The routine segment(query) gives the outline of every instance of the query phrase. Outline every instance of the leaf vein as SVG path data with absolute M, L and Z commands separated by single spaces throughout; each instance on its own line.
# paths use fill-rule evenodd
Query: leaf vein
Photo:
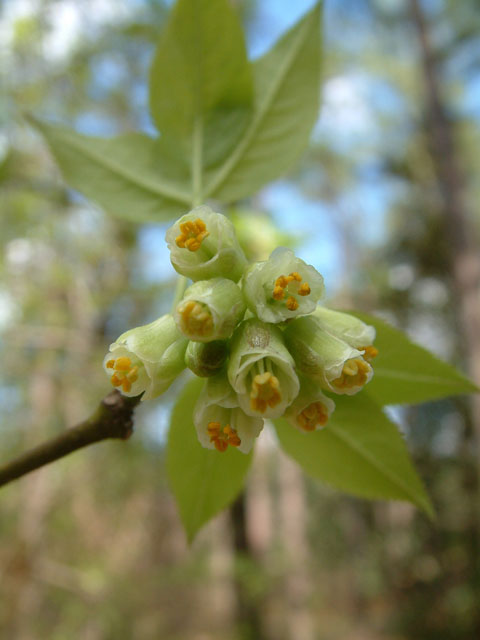
M 393 473 L 366 450 L 362 446 L 355 442 L 344 432 L 340 428 L 330 428 L 330 434 L 344 442 L 348 446 L 355 451 L 375 468 L 395 485 L 402 490 L 415 504 L 419 504 L 419 500 L 415 493 L 410 490 L 408 486 L 404 483 L 400 477 Z M 423 505 L 423 500 L 420 501 Z
M 183 203 L 189 205 L 190 201 L 188 197 L 185 193 L 163 183 L 160 185 L 155 184 L 149 180 L 139 177 L 131 173 L 123 166 L 119 165 L 115 162 L 86 148 L 85 145 L 74 140 L 69 140 L 67 144 L 81 153 L 88 159 L 92 160 L 101 166 L 129 182 L 157 196 L 166 197 Z
M 285 61 L 283 65 L 279 67 L 279 72 L 275 79 L 271 82 L 271 87 L 253 118 L 245 134 L 239 141 L 237 145 L 223 166 L 211 180 L 205 191 L 205 197 L 211 197 L 225 181 L 241 159 L 244 153 L 252 141 L 254 136 L 273 104 L 277 93 L 280 89 L 284 78 L 290 69 L 294 61 L 303 42 L 305 28 L 299 32 L 294 45 L 290 51 L 290 55 L 285 57 Z

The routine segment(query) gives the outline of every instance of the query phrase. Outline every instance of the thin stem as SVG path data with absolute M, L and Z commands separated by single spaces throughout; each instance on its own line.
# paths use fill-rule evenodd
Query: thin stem
M 0 468 L 0 487 L 33 471 L 43 466 L 59 459 L 79 449 L 94 443 L 110 438 L 127 440 L 133 432 L 133 412 L 140 400 L 141 396 L 130 398 L 125 397 L 115 390 L 104 398 L 95 412 L 91 417 L 57 436 L 30 450 Z
M 194 126 L 193 133 L 192 158 L 191 172 L 192 178 L 192 208 L 199 206 L 202 202 L 202 155 L 203 133 L 203 124 L 201 118 L 197 116 Z M 187 278 L 181 274 L 177 280 L 174 297 L 172 305 L 172 313 L 178 304 L 182 299 L 187 285 Z
M 203 136 L 203 123 L 200 115 L 196 117 L 193 131 L 192 160 L 192 206 L 195 207 L 200 205 L 202 201 L 202 193 L 203 189 L 202 180 L 202 166 L 203 160 L 202 156 Z

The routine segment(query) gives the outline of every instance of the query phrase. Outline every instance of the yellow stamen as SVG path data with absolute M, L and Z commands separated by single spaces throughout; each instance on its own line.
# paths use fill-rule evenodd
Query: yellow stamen
M 193 252 L 199 249 L 204 239 L 210 235 L 206 228 L 205 223 L 199 217 L 194 221 L 187 221 L 180 224 L 180 234 L 176 239 L 177 246 L 181 248 L 187 248 L 188 250 Z
M 120 357 L 115 360 L 114 367 L 115 371 L 124 372 L 128 372 L 131 368 L 132 364 L 130 358 L 125 356 L 121 356 L 123 357 Z
M 284 299 L 285 295 L 285 289 L 290 294 L 285 302 L 287 308 L 291 311 L 296 311 L 300 305 L 292 293 L 302 296 L 306 296 L 310 294 L 311 290 L 307 282 L 301 283 L 302 279 L 300 274 L 297 272 L 291 272 L 288 276 L 280 275 L 275 281 L 272 295 L 275 300 L 279 301 Z M 288 289 L 291 283 L 295 283 L 292 290 Z
M 138 379 L 138 366 L 134 366 L 126 375 L 127 379 L 131 382 L 133 383 L 134 382 Z
M 115 372 L 111 377 L 111 384 L 114 386 L 121 386 L 123 378 L 119 378 Z
M 223 452 L 227 449 L 229 444 L 234 447 L 237 447 L 242 443 L 235 429 L 231 428 L 229 424 L 222 428 L 220 422 L 209 422 L 207 426 L 207 433 L 210 437 L 210 440 L 218 451 Z
M 318 401 L 312 403 L 301 412 L 297 417 L 297 423 L 302 429 L 308 432 L 314 431 L 319 426 L 324 426 L 328 420 L 328 411 L 325 405 L 322 402 Z
M 293 296 L 289 296 L 286 302 L 286 304 L 287 308 L 291 311 L 295 311 L 298 308 L 299 304 L 297 301 Z
M 364 347 L 360 347 L 359 351 L 360 350 L 364 350 L 363 358 L 368 362 L 369 362 L 377 356 L 379 352 L 377 348 L 372 345 L 369 346 Z
M 277 286 L 274 287 L 273 294 L 273 298 L 276 300 L 280 300 L 284 298 L 285 294 L 284 288 L 281 288 L 283 287 L 277 285 Z
M 181 324 L 185 333 L 196 336 L 208 337 L 213 331 L 213 318 L 207 306 L 201 303 L 192 300 L 188 300 L 178 307 L 181 318 Z
M 258 374 L 253 378 L 250 395 L 250 405 L 252 410 L 264 413 L 268 406 L 272 408 L 281 402 L 280 384 L 278 378 L 271 373 L 267 371 L 261 374 Z
M 110 379 L 111 383 L 114 387 L 121 387 L 124 392 L 131 392 L 132 384 L 138 380 L 138 376 L 139 366 L 137 365 L 133 366 L 130 358 L 126 356 L 122 356 L 108 361 L 107 360 L 106 367 L 110 369 L 114 369 L 114 372 Z
M 291 280 L 290 281 L 287 277 L 282 275 L 278 277 L 275 282 L 275 286 L 284 289 L 288 284 Z
M 354 359 L 353 359 L 346 362 L 343 368 L 343 372 L 341 372 L 345 375 L 351 376 L 355 376 L 357 374 L 358 370 L 358 365 Z
M 369 373 L 371 369 L 370 365 L 362 358 L 358 357 L 353 359 L 347 360 L 344 365 L 341 375 L 336 379 L 331 382 L 332 386 L 340 390 L 354 388 L 363 386 L 367 381 Z

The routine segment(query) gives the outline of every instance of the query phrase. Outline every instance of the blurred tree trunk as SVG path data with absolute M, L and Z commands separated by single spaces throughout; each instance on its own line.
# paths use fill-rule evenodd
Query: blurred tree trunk
M 311 609 L 311 578 L 309 570 L 311 553 L 308 541 L 307 528 L 308 512 L 302 471 L 291 459 L 284 455 L 279 455 L 279 493 L 282 545 L 286 558 L 286 568 L 284 576 L 285 604 L 285 638 L 299 640 L 314 640 L 314 626 Z
M 445 231 L 450 251 L 451 278 L 458 311 L 458 323 L 461 331 L 463 346 L 470 372 L 476 383 L 480 385 L 480 255 L 475 227 L 468 213 L 464 198 L 464 182 L 452 123 L 442 96 L 438 65 L 430 42 L 427 24 L 418 0 L 410 0 L 411 12 L 421 51 L 426 103 L 427 132 L 429 137 L 431 155 L 436 174 L 439 192 L 443 200 Z M 472 398 L 474 426 L 479 442 L 477 444 L 480 452 L 480 398 Z
M 274 525 L 276 500 L 273 495 L 271 481 L 276 472 L 277 466 L 277 453 L 275 444 L 268 438 L 270 434 L 267 430 L 257 444 L 253 463 L 249 476 L 248 488 L 246 492 L 246 532 L 250 550 L 251 561 L 257 564 L 255 568 L 260 575 L 261 591 L 257 595 L 258 609 L 261 616 L 261 628 L 265 640 L 278 640 L 281 634 L 282 626 L 277 614 L 279 595 L 275 587 L 278 559 L 275 543 L 275 533 L 278 528 Z
M 256 446 L 255 457 L 249 473 L 249 486 L 253 489 L 246 492 L 247 522 L 247 533 L 251 549 L 257 559 L 264 560 L 272 547 L 273 535 L 273 509 L 271 489 L 269 482 L 270 466 L 272 458 L 269 445 L 264 445 L 265 440 L 259 439 Z
M 430 40 L 428 27 L 419 0 L 409 0 L 412 19 L 420 47 L 422 68 L 425 90 L 427 135 L 439 192 L 443 200 L 444 228 L 449 249 L 450 274 L 461 344 L 470 373 L 476 384 L 480 386 L 480 256 L 478 238 L 464 198 L 464 182 L 459 151 L 456 143 L 454 126 L 443 98 L 439 64 Z M 471 425 L 467 425 L 463 455 L 470 458 L 472 449 L 477 451 L 477 474 L 469 472 L 470 464 L 465 465 L 465 482 L 468 494 L 472 496 L 470 532 L 469 540 L 473 574 L 478 575 L 480 568 L 479 530 L 480 526 L 478 504 L 480 490 L 480 397 L 473 395 L 471 399 Z M 480 613 L 477 613 L 476 626 L 480 635 Z
M 235 570 L 235 582 L 237 609 L 237 618 L 241 640 L 266 640 L 263 625 L 261 607 L 259 599 L 249 592 L 248 585 L 242 573 L 240 564 Z M 234 559 L 236 563 L 244 563 L 247 572 L 253 569 L 247 565 L 255 563 L 247 527 L 247 510 L 246 491 L 243 491 L 231 506 L 229 511 L 233 534 Z

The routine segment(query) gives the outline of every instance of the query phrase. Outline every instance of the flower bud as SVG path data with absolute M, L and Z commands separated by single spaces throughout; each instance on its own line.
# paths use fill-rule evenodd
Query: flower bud
M 225 339 L 229 337 L 238 323 L 243 318 L 246 308 L 242 293 L 239 287 L 233 281 L 223 278 L 212 278 L 214 279 L 198 281 L 186 289 L 183 300 L 177 306 L 174 313 L 175 321 L 179 330 L 191 340 L 206 342 L 213 340 Z
M 171 261 L 174 268 L 178 273 L 188 277 L 194 281 L 207 279 L 215 277 L 223 277 L 235 281 L 240 279 L 247 265 L 246 259 L 238 242 L 233 225 L 226 217 L 221 214 L 213 212 L 208 206 L 203 205 L 194 209 L 182 217 L 166 231 L 166 241 L 170 250 Z
M 255 439 L 263 429 L 263 419 L 246 415 L 237 404 L 236 395 L 230 385 L 224 373 L 208 379 L 199 397 L 194 410 L 194 422 L 199 440 L 202 446 L 222 452 L 226 450 L 229 445 L 246 454 L 251 450 Z
M 122 394 L 131 397 L 144 393 L 142 400 L 155 398 L 164 392 L 185 367 L 185 353 L 188 342 L 178 331 L 172 316 L 168 314 L 149 324 L 126 331 L 111 345 L 108 353 L 104 359 L 103 366 L 112 383 Z
M 312 312 L 324 292 L 323 278 L 313 266 L 307 264 L 295 255 L 291 250 L 284 247 L 278 247 L 271 255 L 267 261 L 255 263 L 248 268 L 243 278 L 242 285 L 248 308 L 264 322 L 276 323 Z
M 332 412 L 334 411 L 335 405 L 333 401 L 322 393 L 318 381 L 301 376 L 300 379 L 300 391 L 297 397 L 287 409 L 285 413 L 285 417 L 293 426 L 302 431 L 309 432 L 321 429 L 325 426 Z
M 374 327 L 347 313 L 336 311 L 318 305 L 313 314 L 320 322 L 323 329 L 329 333 L 342 340 L 351 346 L 363 352 L 363 358 L 369 362 L 378 354 L 378 350 L 372 345 L 375 339 L 376 331 Z
M 232 338 L 230 358 L 227 372 L 230 383 L 237 393 L 239 405 L 247 415 L 274 418 L 281 416 L 299 392 L 299 382 L 294 367 L 294 362 L 284 343 L 282 333 L 277 327 L 263 323 L 254 317 L 243 322 L 236 330 Z
M 266 260 L 275 248 L 288 242 L 291 246 L 293 241 L 301 239 L 299 235 L 298 238 L 292 237 L 292 233 L 279 230 L 274 221 L 270 216 L 257 210 L 242 207 L 229 209 L 229 217 L 234 225 L 239 242 L 248 260 L 253 262 Z
M 290 352 L 293 356 L 298 370 L 306 375 L 315 379 L 325 388 L 339 394 L 354 395 L 372 378 L 373 372 L 371 365 L 362 356 L 362 351 L 358 350 L 324 330 L 320 321 L 312 315 L 297 319 L 289 324 L 284 333 L 285 340 Z
M 216 340 L 206 343 L 190 341 L 188 344 L 185 357 L 186 366 L 196 375 L 200 377 L 209 377 L 214 375 L 222 369 L 228 355 L 228 346 L 226 341 Z

